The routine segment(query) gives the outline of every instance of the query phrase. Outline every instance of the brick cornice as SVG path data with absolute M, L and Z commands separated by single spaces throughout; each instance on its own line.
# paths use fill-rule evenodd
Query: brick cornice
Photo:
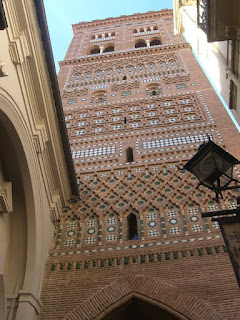
M 101 62 L 106 61 L 113 58 L 127 58 L 131 57 L 136 56 L 139 58 L 140 55 L 143 55 L 151 53 L 164 53 L 174 51 L 185 48 L 191 48 L 191 45 L 188 43 L 180 43 L 176 44 L 168 45 L 163 45 L 151 47 L 139 48 L 123 50 L 116 51 L 107 53 L 91 55 L 82 56 L 77 59 L 72 59 L 61 61 L 59 62 L 59 66 L 72 65 L 78 64 L 80 63 Z
M 160 11 L 150 11 L 146 13 L 136 13 L 132 15 L 123 15 L 119 17 L 110 17 L 105 19 L 99 20 L 95 20 L 88 22 L 82 21 L 84 22 L 77 23 L 72 25 L 73 31 L 74 33 L 78 31 L 79 30 L 87 28 L 88 29 L 95 27 L 95 28 L 98 27 L 105 26 L 109 24 L 117 23 L 121 23 L 132 21 L 133 23 L 136 19 L 138 22 L 139 18 L 140 18 L 145 20 L 150 19 L 162 17 L 167 15 L 171 15 L 172 17 L 172 9 L 164 9 Z
M 209 256 L 222 254 L 226 252 L 226 247 L 223 243 L 222 239 L 220 235 L 217 235 L 206 238 L 192 238 L 187 241 L 175 241 L 175 244 L 171 241 L 166 241 L 167 245 L 164 241 L 156 243 L 145 243 L 143 247 L 148 248 L 146 252 L 136 251 L 140 249 L 142 244 L 131 245 L 127 246 L 117 247 L 118 252 L 120 251 L 129 250 L 127 252 L 108 256 L 108 253 L 113 251 L 116 247 L 113 249 L 112 247 L 106 248 L 91 249 L 75 251 L 56 250 L 50 251 L 49 260 L 52 271 L 59 270 L 71 270 L 74 266 L 78 269 L 76 265 L 77 263 L 81 264 L 83 268 L 88 268 L 108 266 L 115 266 L 123 264 L 131 264 L 134 259 L 134 263 L 151 262 L 155 261 L 156 262 L 171 260 L 190 258 L 200 256 Z M 67 257 L 71 256 L 68 261 L 64 261 L 64 264 L 59 262 L 59 256 L 61 257 L 65 256 Z M 89 259 L 88 254 L 96 253 L 98 257 L 94 256 Z M 200 246 L 197 245 L 198 240 L 204 243 Z M 173 247 L 163 248 L 164 245 L 167 246 L 171 245 Z M 63 269 L 59 267 L 65 265 Z M 174 247 L 177 243 L 178 248 Z M 128 262 L 124 261 L 127 257 Z M 191 245 L 196 242 L 194 246 Z M 161 250 L 157 249 L 161 247 Z M 101 251 L 101 257 L 99 254 Z M 152 259 L 148 256 L 152 256 Z M 85 267 L 87 263 L 88 267 Z

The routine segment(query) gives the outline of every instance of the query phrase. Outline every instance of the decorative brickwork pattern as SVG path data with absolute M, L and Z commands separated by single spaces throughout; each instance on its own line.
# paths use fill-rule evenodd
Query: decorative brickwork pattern
M 173 35 L 172 14 L 170 10 L 159 11 L 73 25 L 74 36 L 60 70 L 59 79 L 65 116 L 76 173 L 79 183 L 80 199 L 70 199 L 56 224 L 51 244 L 42 294 L 43 307 L 38 319 L 102 319 L 134 297 L 141 299 L 159 307 L 180 319 L 237 319 L 240 300 L 239 290 L 217 222 L 201 218 L 201 211 L 216 210 L 235 207 L 238 192 L 226 191 L 222 203 L 216 203 L 206 188 L 199 187 L 196 178 L 179 168 L 196 153 L 200 145 L 210 138 L 240 159 L 240 141 L 238 133 L 194 57 L 189 46 L 182 36 Z

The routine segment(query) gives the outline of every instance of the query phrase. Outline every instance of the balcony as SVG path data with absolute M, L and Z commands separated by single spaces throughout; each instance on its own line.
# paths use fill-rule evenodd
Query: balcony
M 199 27 L 205 32 L 207 36 L 208 42 L 221 41 L 227 40 L 234 39 L 240 40 L 240 1 L 238 0 L 197 0 L 197 22 Z

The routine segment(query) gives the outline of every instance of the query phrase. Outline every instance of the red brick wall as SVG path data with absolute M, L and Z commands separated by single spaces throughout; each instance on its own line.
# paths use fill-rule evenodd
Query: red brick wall
M 180 319 L 238 319 L 239 289 L 217 225 L 210 220 L 201 218 L 201 211 L 235 207 L 237 192 L 225 192 L 224 199 L 218 204 L 207 190 L 201 187 L 197 189 L 197 181 L 192 175 L 177 169 L 195 154 L 200 144 L 208 139 L 206 135 L 240 159 L 239 134 L 192 53 L 190 47 L 181 36 L 173 36 L 171 10 L 78 24 L 73 27 L 74 37 L 59 73 L 59 80 L 76 172 L 80 182 L 80 199 L 71 199 L 63 211 L 54 233 L 46 269 L 42 295 L 43 307 L 38 319 L 101 319 L 112 310 L 135 295 L 176 313 Z M 154 36 L 161 37 L 162 45 L 134 50 L 134 42 L 140 37 L 147 40 Z M 90 46 L 94 43 L 106 44 L 114 40 L 115 52 L 89 55 Z M 138 239 L 128 240 L 128 216 L 131 212 L 136 215 Z M 114 30 L 115 38 L 89 42 L 93 34 L 103 34 Z M 155 25 L 159 28 L 156 32 L 145 31 L 137 35 L 133 35 L 134 28 L 146 28 Z M 134 161 L 126 164 L 126 150 L 129 146 L 133 148 Z
M 108 253 L 107 255 L 103 253 L 65 256 L 60 257 L 50 257 L 46 269 L 43 293 L 43 308 L 39 319 L 62 319 L 73 310 L 78 309 L 82 316 L 75 319 L 96 319 L 89 316 L 90 310 L 84 310 L 84 304 L 90 303 L 97 308 L 101 305 L 99 296 L 106 300 L 103 308 L 99 308 L 99 313 L 104 311 L 104 307 L 112 307 L 118 300 L 131 293 L 138 293 L 165 304 L 171 309 L 176 310 L 193 319 L 232 319 L 238 319 L 239 291 L 227 253 L 224 253 L 222 245 L 219 245 L 219 241 L 202 242 L 200 247 L 196 249 L 196 245 L 191 244 L 167 246 L 148 249 L 131 249 Z M 141 280 L 141 285 L 130 284 L 127 290 L 121 293 L 121 285 L 127 280 L 134 281 L 134 277 L 148 280 Z M 153 261 L 149 260 L 149 254 L 153 253 Z M 207 253 L 206 248 L 211 249 L 211 253 Z M 51 270 L 53 265 L 57 266 L 55 270 Z M 97 262 L 96 266 L 93 265 L 93 260 Z M 78 270 L 77 262 L 81 262 Z M 140 259 L 145 255 L 145 261 Z M 161 262 L 157 253 L 161 255 Z M 181 256 L 184 251 L 186 256 Z M 113 265 L 108 265 L 110 260 Z M 65 264 L 62 268 L 60 263 Z M 219 250 L 217 254 L 215 247 Z M 107 289 L 107 296 L 104 295 Z M 105 264 L 101 266 L 101 261 Z M 197 306 L 201 307 L 200 311 Z M 204 315 L 207 310 L 207 315 Z

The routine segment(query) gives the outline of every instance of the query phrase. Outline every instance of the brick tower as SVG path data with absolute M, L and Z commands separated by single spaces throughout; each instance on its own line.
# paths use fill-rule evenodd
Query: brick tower
M 46 269 L 42 298 L 43 306 L 39 319 L 160 319 L 237 319 L 239 315 L 238 307 L 240 299 L 238 286 L 217 224 L 201 217 L 201 211 L 235 207 L 236 192 L 225 192 L 224 200 L 218 205 L 205 188 L 196 189 L 197 181 L 195 177 L 176 167 L 181 166 L 195 154 L 200 144 L 208 140 L 208 136 L 236 157 L 240 158 L 239 134 L 193 55 L 191 49 L 182 36 L 173 34 L 172 10 L 161 11 L 80 23 L 72 26 L 74 35 L 64 60 L 60 64 L 59 81 L 76 173 L 79 181 L 80 199 L 72 199 L 56 225 Z

